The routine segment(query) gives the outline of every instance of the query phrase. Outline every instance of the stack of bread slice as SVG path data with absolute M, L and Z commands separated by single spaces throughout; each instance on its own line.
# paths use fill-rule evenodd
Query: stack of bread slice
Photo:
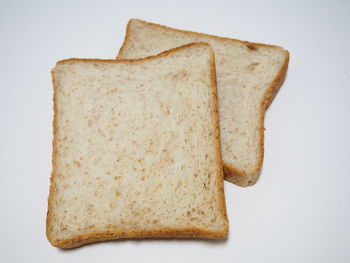
M 116 60 L 72 59 L 58 61 L 52 72 L 54 92 L 54 131 L 51 181 L 46 228 L 49 241 L 56 247 L 69 248 L 97 241 L 124 238 L 225 238 L 228 234 L 228 220 L 226 214 L 223 178 L 242 186 L 254 184 L 260 174 L 263 159 L 264 113 L 277 91 L 286 72 L 289 58 L 288 52 L 280 47 L 246 42 L 178 30 L 133 19 L 128 22 L 125 40 Z

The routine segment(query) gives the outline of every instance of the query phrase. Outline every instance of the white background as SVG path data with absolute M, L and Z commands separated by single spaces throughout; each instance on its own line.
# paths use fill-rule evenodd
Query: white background
M 350 262 L 350 139 L 350 1 L 218 1 L 124 1 L 1 1 L 0 8 L 0 262 L 219 262 Z M 252 41 L 280 45 L 289 50 L 291 55 L 287 78 L 266 115 L 265 160 L 260 180 L 254 187 L 242 188 L 226 182 L 225 189 L 230 227 L 229 239 L 221 242 L 165 240 L 137 240 L 104 242 L 66 251 L 52 247 L 45 237 L 45 223 L 51 166 L 52 113 L 52 92 L 50 71 L 58 60 L 71 57 L 88 58 L 115 58 L 123 40 L 127 21 L 134 17 L 178 28 Z

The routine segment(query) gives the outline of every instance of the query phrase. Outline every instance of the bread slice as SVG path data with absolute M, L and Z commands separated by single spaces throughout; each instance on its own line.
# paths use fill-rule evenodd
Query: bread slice
M 279 88 L 287 69 L 289 58 L 289 52 L 280 47 L 253 43 L 232 39 L 179 30 L 135 19 L 131 19 L 128 24 L 124 43 L 119 52 L 117 59 L 131 59 L 147 57 L 184 44 L 200 41 L 209 43 L 215 52 L 219 105 L 219 112 L 221 132 L 221 146 L 225 172 L 225 179 L 238 185 L 245 186 L 254 184 L 258 178 L 262 167 L 264 151 L 264 117 L 265 111 L 273 99 Z
M 124 238 L 172 237 L 185 238 L 223 238 L 227 236 L 228 228 L 223 188 L 223 170 L 221 158 L 214 57 L 211 47 L 203 42 L 184 46 L 149 58 L 129 61 L 80 59 L 71 59 L 58 62 L 52 72 L 54 92 L 54 113 L 53 166 L 47 216 L 47 236 L 52 245 L 63 248 L 69 248 L 96 241 Z

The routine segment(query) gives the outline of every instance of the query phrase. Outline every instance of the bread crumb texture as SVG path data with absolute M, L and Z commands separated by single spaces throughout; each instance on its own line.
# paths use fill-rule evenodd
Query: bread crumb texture
M 69 60 L 58 62 L 52 73 L 54 86 L 54 101 L 55 107 L 53 164 L 47 221 L 47 237 L 54 246 L 64 247 L 72 247 L 99 240 L 122 238 L 169 237 L 188 237 L 221 238 L 227 236 L 228 228 L 222 185 L 223 175 L 220 157 L 219 132 L 215 103 L 216 99 L 216 89 L 212 81 L 213 59 L 210 47 L 205 44 L 194 44 L 156 57 L 132 62 L 128 61 Z

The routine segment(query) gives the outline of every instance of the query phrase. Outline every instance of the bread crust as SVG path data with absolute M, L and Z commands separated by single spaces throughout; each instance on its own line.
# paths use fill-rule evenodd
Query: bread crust
M 137 21 L 142 23 L 167 29 L 173 31 L 189 34 L 199 36 L 211 38 L 215 39 L 228 41 L 237 42 L 253 47 L 259 46 L 262 47 L 267 47 L 278 48 L 284 50 L 288 53 L 288 51 L 279 46 L 267 44 L 251 42 L 242 40 L 224 37 L 201 33 L 193 31 L 183 30 L 178 29 L 150 22 L 145 21 L 138 19 L 133 18 L 128 21 L 128 23 L 126 27 L 126 32 L 125 36 L 124 41 L 118 53 L 116 58 L 120 60 L 119 56 L 123 53 L 126 46 L 126 43 L 129 42 L 130 29 L 132 21 Z M 199 42 L 205 43 L 205 41 L 200 41 L 198 42 L 193 42 L 196 43 L 201 43 Z
M 51 223 L 52 219 L 52 215 L 49 210 L 52 210 L 53 196 L 55 192 L 55 182 L 56 168 L 57 146 L 57 136 L 56 136 L 58 128 L 58 124 L 57 97 L 57 91 L 56 91 L 58 83 L 54 76 L 53 71 L 51 71 L 52 80 L 53 92 L 53 109 L 54 113 L 53 124 L 53 131 L 52 152 L 52 170 L 50 180 L 50 187 L 48 201 L 48 207 L 46 219 L 46 235 L 51 244 L 53 239 L 52 236 L 52 232 L 50 228 Z
M 218 197 L 221 214 L 223 217 L 223 219 L 226 223 L 225 227 L 225 231 L 228 235 L 229 228 L 228 219 L 226 211 L 226 207 L 224 191 L 224 174 L 222 157 L 221 146 L 220 131 L 219 114 L 218 107 L 217 84 L 216 76 L 215 59 L 215 55 L 214 51 L 210 48 L 211 53 L 210 62 L 211 84 L 212 91 L 214 104 L 214 109 L 212 113 L 215 125 L 214 135 L 216 144 L 216 155 L 217 163 L 221 164 L 221 170 L 216 172 L 220 173 L 217 181 Z
M 142 23 L 163 28 L 170 30 L 187 34 L 211 38 L 221 40 L 237 42 L 247 45 L 248 48 L 253 50 L 257 47 L 264 47 L 277 48 L 283 50 L 286 56 L 284 63 L 276 77 L 266 91 L 259 107 L 259 145 L 258 159 L 257 166 L 252 170 L 248 172 L 237 168 L 227 163 L 223 162 L 224 170 L 225 180 L 244 187 L 254 185 L 257 181 L 261 172 L 264 156 L 264 124 L 265 112 L 267 108 L 272 102 L 285 78 L 289 62 L 289 52 L 281 47 L 273 45 L 258 43 L 256 43 L 212 35 L 190 31 L 181 30 L 137 19 L 130 19 L 127 25 L 125 37 L 124 41 L 118 53 L 117 58 L 118 59 L 124 51 L 129 39 L 131 23 L 134 21 L 138 21 Z
M 96 242 L 112 240 L 123 239 L 151 239 L 155 238 L 168 239 L 172 238 L 191 239 L 195 238 L 216 239 L 220 239 L 228 237 L 223 231 L 220 232 L 206 231 L 202 229 L 194 228 L 163 228 L 165 229 L 154 231 L 129 231 L 101 232 L 95 232 L 83 235 L 78 235 L 68 239 L 60 240 L 49 240 L 53 246 L 65 249 L 77 247 L 87 244 Z
M 74 58 L 64 59 L 57 62 L 56 64 L 61 64 L 73 62 L 80 62 L 78 61 L 85 62 L 83 61 L 90 62 L 105 62 L 117 64 L 122 63 L 128 63 L 132 64 L 151 60 L 160 58 L 161 57 L 169 55 L 174 52 L 194 46 L 205 46 L 209 48 L 212 52 L 213 55 L 214 53 L 210 45 L 204 42 L 198 41 L 200 42 L 194 42 L 184 45 L 179 46 L 169 50 L 164 51 L 158 54 L 150 56 L 144 58 L 130 59 L 108 59 L 88 58 L 89 59 L 81 58 Z
M 165 51 L 157 55 L 139 59 L 127 60 L 113 60 L 91 59 L 82 59 L 74 58 L 58 61 L 57 64 L 61 64 L 79 61 L 86 61 L 116 63 L 136 63 L 148 61 L 162 57 L 192 46 L 207 46 L 210 50 L 210 64 L 211 86 L 212 91 L 214 108 L 212 117 L 214 121 L 214 136 L 215 142 L 216 160 L 220 168 L 217 172 L 218 176 L 216 185 L 218 194 L 217 198 L 221 213 L 222 218 L 224 222 L 224 228 L 220 231 L 209 231 L 205 229 L 195 228 L 166 228 L 159 230 L 150 231 L 146 230 L 130 231 L 119 230 L 111 231 L 98 231 L 82 235 L 77 235 L 67 239 L 58 240 L 54 238 L 52 234 L 51 223 L 53 220 L 53 198 L 56 192 L 55 185 L 55 179 L 57 175 L 56 161 L 57 159 L 57 141 L 58 123 L 57 94 L 58 82 L 52 69 L 53 99 L 53 106 L 54 116 L 53 121 L 52 164 L 52 171 L 50 181 L 50 190 L 48 200 L 48 208 L 46 220 L 46 236 L 50 243 L 54 246 L 62 248 L 71 248 L 94 242 L 101 241 L 118 239 L 139 238 L 203 238 L 210 239 L 227 238 L 229 225 L 226 210 L 223 181 L 223 172 L 221 154 L 220 132 L 219 123 L 217 91 L 214 53 L 209 44 L 202 42 L 188 44 Z

